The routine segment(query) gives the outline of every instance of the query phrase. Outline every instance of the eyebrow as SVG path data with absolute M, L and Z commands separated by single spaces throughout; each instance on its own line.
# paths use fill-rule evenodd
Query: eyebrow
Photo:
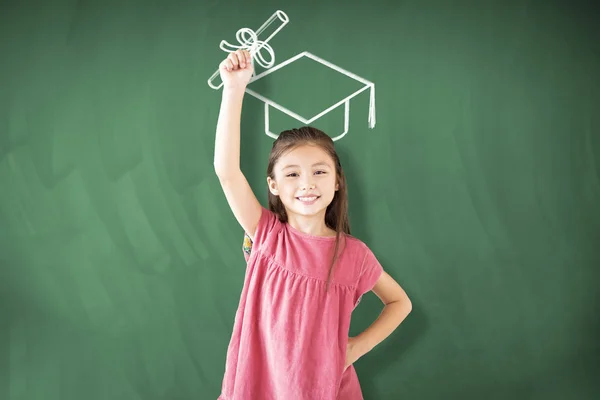
M 318 162 L 312 165 L 312 167 L 313 167 L 321 165 L 329 167 L 331 167 L 328 163 L 324 162 Z M 300 166 L 298 165 L 288 165 L 282 168 L 282 170 L 284 170 L 290 168 L 300 168 Z

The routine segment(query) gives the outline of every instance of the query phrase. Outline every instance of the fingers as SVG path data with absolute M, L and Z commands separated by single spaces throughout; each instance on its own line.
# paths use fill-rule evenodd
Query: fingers
M 238 69 L 239 63 L 238 57 L 237 56 L 237 52 L 232 52 L 234 53 L 230 53 L 228 57 L 227 57 L 230 62 L 230 65 L 232 65 L 233 69 L 234 70 Z
M 251 56 L 249 51 L 240 49 L 236 51 L 231 53 L 230 53 L 226 59 L 222 63 L 222 67 L 224 67 L 227 71 L 231 71 L 239 69 L 243 69 L 250 65 L 251 61 Z
M 221 64 L 221 69 L 223 69 L 227 71 L 232 71 L 233 69 L 233 65 L 228 57 L 227 59 L 223 60 Z

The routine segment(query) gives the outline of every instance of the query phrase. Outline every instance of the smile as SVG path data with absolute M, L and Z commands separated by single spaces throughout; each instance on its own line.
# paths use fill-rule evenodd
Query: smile
M 300 200 L 302 202 L 307 204 L 311 204 L 315 202 L 321 196 L 309 196 L 307 197 L 297 197 L 296 199 Z

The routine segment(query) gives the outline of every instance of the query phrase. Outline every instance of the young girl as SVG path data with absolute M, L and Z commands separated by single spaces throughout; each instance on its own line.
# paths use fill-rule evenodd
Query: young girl
M 247 264 L 245 279 L 229 345 L 220 400 L 361 400 L 363 396 L 353 363 L 392 333 L 411 310 L 411 302 L 402 288 L 384 271 L 375 256 L 364 243 L 350 235 L 347 211 L 347 191 L 345 177 L 331 138 L 319 130 L 309 127 L 285 131 L 274 141 L 267 167 L 268 209 L 260 205 L 240 168 L 240 122 L 243 96 L 253 71 L 250 53 L 239 49 L 227 57 L 218 67 L 224 85 L 216 135 L 214 167 L 227 200 L 236 218 L 245 232 L 243 250 Z M 385 305 L 383 311 L 372 325 L 357 337 L 348 337 L 351 314 L 363 295 L 372 289 Z

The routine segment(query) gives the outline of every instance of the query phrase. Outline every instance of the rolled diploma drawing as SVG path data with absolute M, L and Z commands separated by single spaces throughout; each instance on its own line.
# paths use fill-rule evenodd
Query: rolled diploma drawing
M 225 52 L 230 53 L 240 49 L 245 49 L 249 50 L 252 56 L 253 67 L 255 62 L 263 67 L 267 69 L 273 66 L 275 61 L 275 55 L 273 49 L 268 43 L 289 21 L 288 16 L 283 11 L 278 10 L 266 21 L 260 26 L 256 32 L 248 28 L 242 28 L 237 31 L 236 38 L 240 45 L 235 45 L 231 44 L 224 40 L 221 41 L 220 48 Z M 223 85 L 223 81 L 216 85 L 212 82 L 221 75 L 217 69 L 208 80 L 208 85 L 214 89 L 218 89 Z M 260 51 L 265 50 L 270 54 L 270 60 L 266 60 Z M 261 36 L 266 37 L 269 27 L 275 30 L 263 40 L 259 40 Z

